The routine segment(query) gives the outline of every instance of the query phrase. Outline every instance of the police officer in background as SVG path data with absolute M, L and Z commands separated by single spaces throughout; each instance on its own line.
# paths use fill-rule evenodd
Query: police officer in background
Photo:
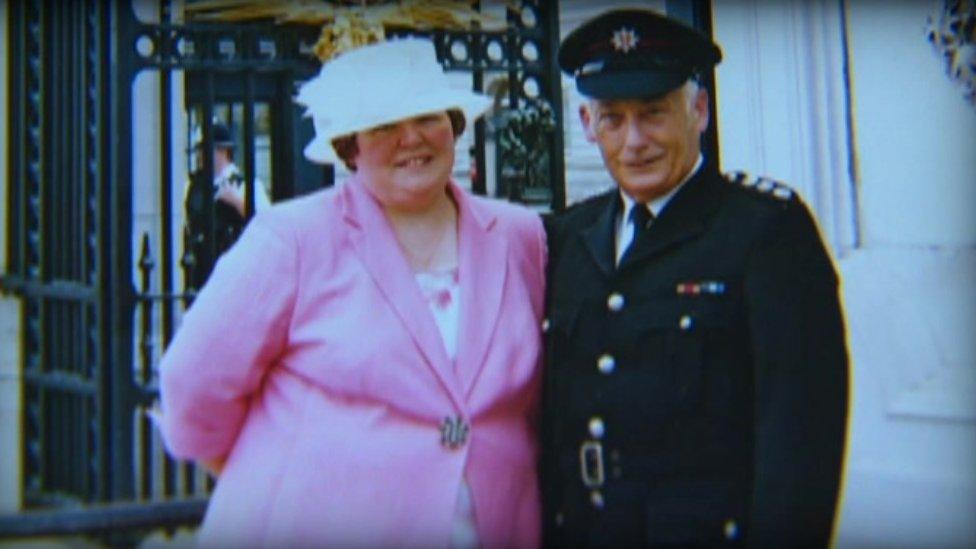
M 561 43 L 558 62 L 588 99 L 579 112 L 587 139 L 598 146 L 615 189 L 574 206 L 548 222 L 550 260 L 543 428 L 544 529 L 548 545 L 661 545 L 826 546 L 830 540 L 840 485 L 848 408 L 848 362 L 836 272 L 808 209 L 788 187 L 765 178 L 721 175 L 701 150 L 700 137 L 709 123 L 709 97 L 698 78 L 722 59 L 719 47 L 692 29 L 649 10 L 610 10 L 582 25 Z
M 244 178 L 234 161 L 235 143 L 229 127 L 220 123 L 214 123 L 211 128 L 213 180 L 207 181 L 204 173 L 203 154 L 207 151 L 202 140 L 194 144 L 195 168 L 186 186 L 184 201 L 187 222 L 184 234 L 185 252 L 193 255 L 193 265 L 188 282 L 192 287 L 200 289 L 206 281 L 216 259 L 234 244 L 247 222 L 246 200 L 247 186 Z M 270 206 L 270 200 L 261 179 L 255 178 L 255 210 L 260 211 Z M 211 222 L 213 232 L 211 237 Z

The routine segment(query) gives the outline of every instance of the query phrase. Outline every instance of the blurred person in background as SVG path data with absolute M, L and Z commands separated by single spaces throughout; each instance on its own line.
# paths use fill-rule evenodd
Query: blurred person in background
M 207 182 L 204 173 L 204 161 L 205 145 L 201 139 L 194 146 L 194 170 L 186 184 L 184 198 L 186 221 L 184 236 L 185 253 L 192 253 L 193 257 L 190 285 L 198 289 L 204 284 L 217 258 L 232 246 L 241 233 L 248 220 L 246 205 L 247 184 L 234 160 L 235 141 L 228 127 L 220 123 L 213 123 L 211 130 L 213 172 L 214 176 L 211 182 Z M 262 180 L 255 178 L 254 185 L 256 189 L 254 207 L 256 211 L 261 211 L 270 206 L 270 200 Z M 211 222 L 214 232 L 211 238 Z

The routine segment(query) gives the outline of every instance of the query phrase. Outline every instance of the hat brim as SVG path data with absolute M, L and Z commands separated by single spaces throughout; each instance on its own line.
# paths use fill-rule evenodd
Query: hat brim
M 661 96 L 681 86 L 690 77 L 690 73 L 685 71 L 677 72 L 669 71 L 632 70 L 601 73 L 577 77 L 577 88 L 582 95 L 596 99 L 615 99 L 644 98 Z
M 304 149 L 304 156 L 312 162 L 334 164 L 340 162 L 331 143 L 334 139 L 381 125 L 392 123 L 432 112 L 459 110 L 463 113 L 468 127 L 472 126 L 475 119 L 484 114 L 492 105 L 491 98 L 476 93 L 457 90 L 446 90 L 409 102 L 405 101 L 387 110 L 380 115 L 360 118 L 355 124 L 332 124 L 327 121 L 317 120 L 315 137 Z

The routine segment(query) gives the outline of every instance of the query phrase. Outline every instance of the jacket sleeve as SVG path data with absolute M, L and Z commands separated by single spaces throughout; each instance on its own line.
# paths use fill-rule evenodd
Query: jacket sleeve
M 754 363 L 756 443 L 751 538 L 755 546 L 827 546 L 830 540 L 842 471 L 848 412 L 848 361 L 844 323 L 839 301 L 837 276 L 814 222 L 804 204 L 796 198 L 784 206 L 750 255 L 745 282 L 745 296 Z
M 251 397 L 258 388 L 264 375 L 284 350 L 295 297 L 297 274 L 297 251 L 294 242 L 279 235 L 268 217 L 259 215 L 248 226 L 238 241 L 218 262 L 210 278 L 188 311 L 175 337 L 166 350 L 160 366 L 160 387 L 162 411 L 159 421 L 165 443 L 172 455 L 180 459 L 210 459 L 224 457 L 231 450 L 245 418 Z

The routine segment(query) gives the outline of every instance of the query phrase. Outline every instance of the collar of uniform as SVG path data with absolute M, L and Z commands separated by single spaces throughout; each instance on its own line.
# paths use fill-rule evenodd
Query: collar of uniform
M 699 171 L 703 163 L 703 157 L 700 153 L 695 163 L 679 184 L 666 194 L 655 199 L 646 204 L 655 218 L 656 218 L 675 194 Z M 623 190 L 619 190 L 619 194 L 622 201 L 623 208 L 621 209 L 619 218 L 624 220 L 628 219 L 629 214 L 636 201 L 628 195 Z
M 655 199 L 646 204 L 655 218 L 659 216 L 661 212 L 672 198 L 700 169 L 703 164 L 703 155 L 699 154 L 696 162 L 679 184 L 666 194 Z M 618 190 L 622 206 L 616 219 L 617 237 L 616 242 L 621 243 L 631 241 L 627 236 L 631 233 L 627 222 L 630 212 L 637 202 L 622 190 Z M 620 250 L 618 250 L 618 259 L 620 255 Z

